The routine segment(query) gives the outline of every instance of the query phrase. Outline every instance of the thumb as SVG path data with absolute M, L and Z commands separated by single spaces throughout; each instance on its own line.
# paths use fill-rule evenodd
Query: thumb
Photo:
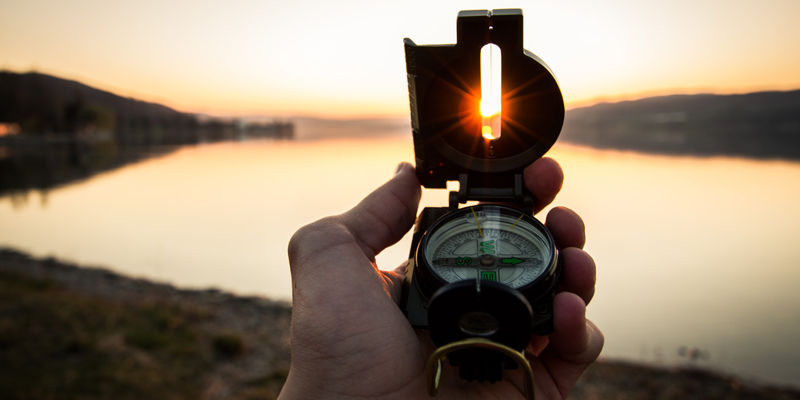
M 341 216 L 341 221 L 351 233 L 367 256 L 371 259 L 382 250 L 400 240 L 410 228 L 415 219 L 421 195 L 421 190 L 413 166 L 407 163 L 402 163 L 397 166 L 397 171 L 394 177 L 370 194 L 352 209 Z

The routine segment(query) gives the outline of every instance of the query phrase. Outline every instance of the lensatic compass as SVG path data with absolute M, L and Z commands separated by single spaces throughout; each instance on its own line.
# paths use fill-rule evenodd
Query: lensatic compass
M 523 17 L 520 9 L 460 11 L 457 20 L 457 43 L 448 45 L 418 45 L 405 38 L 405 48 L 417 175 L 424 188 L 446 188 L 447 181 L 459 181 L 459 190 L 450 193 L 448 207 L 429 207 L 422 210 L 416 222 L 402 307 L 413 327 L 428 329 L 437 348 L 428 363 L 429 392 L 435 394 L 443 358 L 458 368 L 460 378 L 471 381 L 499 381 L 505 369 L 523 368 L 528 392 L 532 397 L 532 374 L 523 353 L 533 334 L 544 335 L 552 331 L 552 303 L 560 273 L 557 250 L 552 236 L 542 223 L 532 217 L 534 200 L 523 184 L 523 169 L 546 152 L 557 139 L 564 119 L 564 102 L 556 80 L 542 60 L 523 48 Z M 469 201 L 483 202 L 477 205 L 458 208 Z

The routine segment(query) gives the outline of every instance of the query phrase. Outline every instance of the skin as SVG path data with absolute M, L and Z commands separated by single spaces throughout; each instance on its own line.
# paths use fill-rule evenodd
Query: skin
M 412 165 L 403 163 L 399 165 L 394 177 L 344 214 L 324 218 L 299 229 L 288 244 L 293 286 L 293 308 L 291 326 L 291 347 L 292 361 L 288 377 L 279 399 L 429 399 L 425 388 L 424 365 L 433 348 L 427 333 L 412 329 L 398 305 L 402 287 L 405 265 L 393 271 L 380 271 L 374 256 L 403 237 L 415 221 L 421 190 Z M 545 223 L 555 238 L 562 259 L 563 275 L 554 303 L 554 332 L 547 337 L 533 336 L 526 352 L 534 372 L 536 399 L 564 399 L 584 370 L 598 357 L 603 345 L 603 335 L 597 327 L 585 318 L 585 310 L 594 293 L 596 271 L 594 261 L 582 248 L 585 242 L 584 224 L 577 214 L 566 208 L 559 207 L 550 210 Z M 456 370 L 446 364 L 437 399 L 523 399 L 522 380 L 518 370 L 507 370 L 503 381 L 494 384 L 460 381 Z M 537 200 L 536 209 L 540 210 L 554 199 L 563 182 L 563 171 L 554 160 L 542 157 L 524 170 L 525 184 Z

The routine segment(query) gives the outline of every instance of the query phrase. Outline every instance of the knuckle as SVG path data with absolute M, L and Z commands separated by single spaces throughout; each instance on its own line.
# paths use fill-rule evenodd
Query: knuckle
M 577 247 L 581 248 L 584 246 L 586 239 L 585 224 L 579 215 L 567 207 L 559 206 L 561 207 L 554 207 L 548 215 L 546 224 L 557 237 L 560 241 L 563 247 Z
M 594 268 L 596 264 L 593 257 L 585 250 L 581 248 L 577 247 L 569 247 L 562 250 L 564 252 L 570 257 L 574 257 L 576 258 L 586 265 Z
M 294 267 L 297 263 L 304 255 L 314 251 L 314 247 L 320 245 L 325 237 L 329 237 L 333 230 L 337 229 L 338 223 L 335 217 L 327 217 L 306 225 L 298 229 L 291 237 L 288 244 L 288 255 L 290 263 L 290 267 Z

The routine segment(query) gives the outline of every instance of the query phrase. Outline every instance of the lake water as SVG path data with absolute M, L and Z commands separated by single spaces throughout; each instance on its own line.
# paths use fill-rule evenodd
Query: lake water
M 564 189 L 554 203 L 578 210 L 587 224 L 587 247 L 598 264 L 597 292 L 588 313 L 607 335 L 603 357 L 631 359 L 669 365 L 692 363 L 774 383 L 800 383 L 800 244 L 800 163 L 743 159 L 660 156 L 592 149 L 559 144 L 549 154 L 562 164 L 566 177 Z M 392 175 L 397 162 L 413 160 L 411 141 L 407 136 L 373 138 L 226 143 L 189 147 L 46 192 L 0 197 L 0 244 L 41 256 L 50 255 L 88 265 L 103 266 L 128 275 L 170 282 L 182 287 L 215 287 L 239 293 L 291 299 L 286 244 L 296 228 L 324 216 L 344 211 Z M 383 269 L 392 269 L 404 261 L 410 244 L 409 236 L 377 257 Z M 446 205 L 445 191 L 425 191 L 423 205 Z M 700 358 L 691 362 L 681 355 L 681 348 L 699 349 Z

